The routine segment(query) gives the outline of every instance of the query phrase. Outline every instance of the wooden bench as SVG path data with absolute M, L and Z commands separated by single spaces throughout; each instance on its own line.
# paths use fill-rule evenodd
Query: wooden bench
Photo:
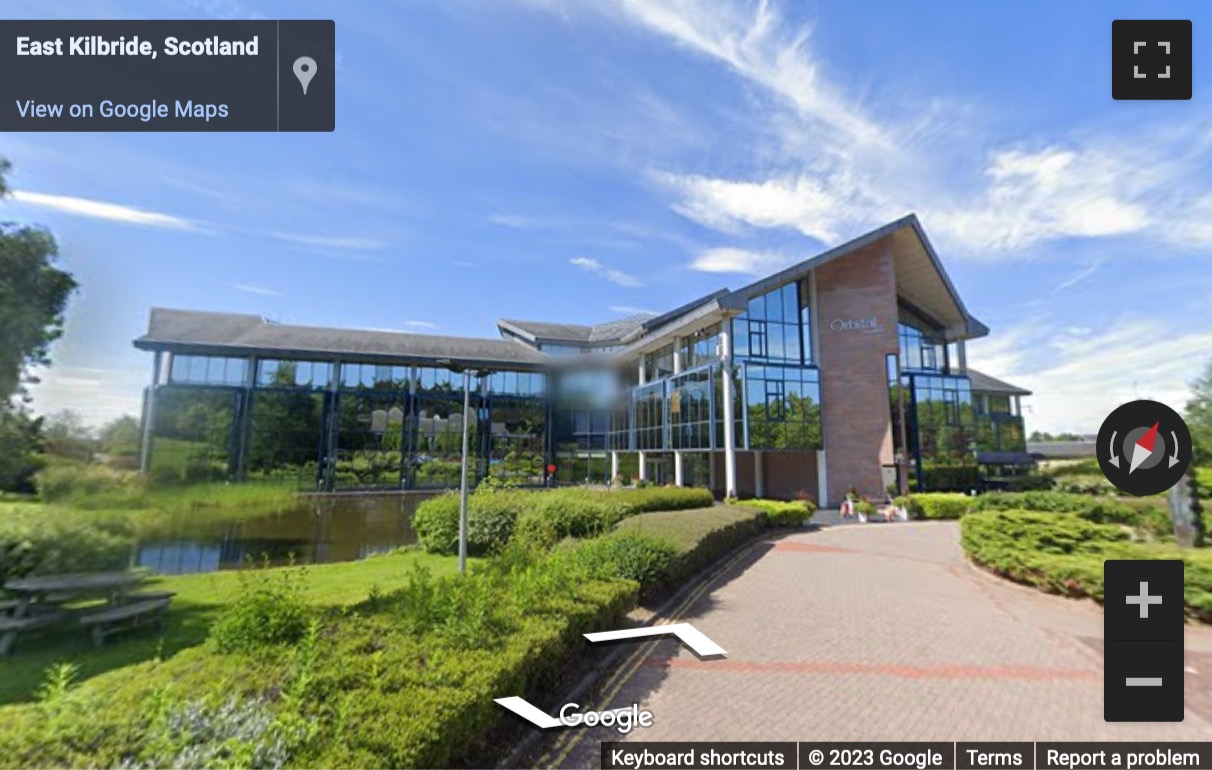
M 0 617 L 0 657 L 8 655 L 11 651 L 21 633 L 56 623 L 63 617 L 63 613 L 47 613 L 33 616 L 20 618 Z
M 157 598 L 133 602 L 80 615 L 80 625 L 90 628 L 92 639 L 96 647 L 102 646 L 106 637 L 112 634 L 131 629 L 150 623 L 156 624 L 159 630 L 163 631 L 170 598 Z

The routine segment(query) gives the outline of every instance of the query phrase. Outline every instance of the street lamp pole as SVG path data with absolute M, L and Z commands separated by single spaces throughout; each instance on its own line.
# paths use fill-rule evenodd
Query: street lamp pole
M 470 405 L 470 390 L 471 374 L 470 370 L 464 370 L 464 400 L 463 409 L 462 442 L 460 498 L 458 542 L 458 568 L 459 574 L 464 574 L 466 570 L 467 550 L 468 506 L 468 472 Z

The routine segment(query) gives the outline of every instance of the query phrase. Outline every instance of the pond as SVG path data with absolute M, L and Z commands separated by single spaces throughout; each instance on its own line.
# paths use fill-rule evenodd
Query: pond
M 418 542 L 410 523 L 418 505 L 431 494 L 396 494 L 384 495 L 335 495 L 308 497 L 286 509 L 267 514 L 251 514 L 246 520 L 207 522 L 205 512 L 191 512 L 169 526 L 168 535 L 146 540 L 136 547 L 135 564 L 162 574 L 187 574 L 240 568 L 250 560 L 259 563 L 266 557 L 271 565 L 300 564 L 315 564 L 358 560 Z

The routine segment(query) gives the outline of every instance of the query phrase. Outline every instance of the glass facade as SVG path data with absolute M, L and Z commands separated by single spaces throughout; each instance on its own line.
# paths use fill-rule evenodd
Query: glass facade
M 714 370 L 710 365 L 674 377 L 668 383 L 668 417 L 671 448 L 686 450 L 710 450 L 714 444 L 712 437 L 713 415 L 712 378 Z
M 819 372 L 812 368 L 757 364 L 752 362 L 745 365 L 745 378 L 746 418 L 748 429 L 747 446 L 752 449 L 823 449 L 821 426 Z
M 741 359 L 763 360 L 807 365 L 812 363 L 810 317 L 807 293 L 807 280 L 790 283 L 750 300 L 746 312 L 732 320 L 734 357 Z
M 560 483 L 609 482 L 612 452 L 619 452 L 619 476 L 633 480 L 643 451 L 648 479 L 669 477 L 681 452 L 684 483 L 704 483 L 710 468 L 708 452 L 724 449 L 724 378 L 732 382 L 735 450 L 810 451 L 823 449 L 821 376 L 812 350 L 811 278 L 789 282 L 750 299 L 740 315 L 652 343 L 665 345 L 610 369 L 588 355 L 572 361 L 572 354 L 610 351 L 619 346 L 542 345 L 544 353 L 570 356 L 547 372 L 496 371 L 471 377 L 469 431 L 475 481 L 489 477 L 524 485 L 546 484 L 551 464 Z M 254 359 L 181 354 L 169 357 L 166 383 L 156 388 L 151 471 L 169 478 L 290 480 L 311 489 L 456 487 L 461 474 L 464 374 L 431 365 L 266 358 Z M 894 448 L 911 464 L 913 485 L 919 489 L 969 489 L 977 477 L 979 453 L 1025 451 L 1024 433 L 1016 399 L 999 393 L 973 394 L 969 378 L 955 368 L 963 355 L 915 312 L 902 307 L 898 325 L 899 353 L 887 359 Z M 722 331 L 729 330 L 732 351 L 722 350 Z M 730 352 L 729 368 L 720 358 Z

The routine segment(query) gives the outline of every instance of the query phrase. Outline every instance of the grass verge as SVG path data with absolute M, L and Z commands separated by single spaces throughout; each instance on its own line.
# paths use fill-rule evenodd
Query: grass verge
M 117 669 L 154 659 L 158 656 L 169 657 L 205 642 L 211 624 L 223 607 L 236 598 L 240 590 L 239 575 L 235 570 L 202 574 L 157 578 L 149 583 L 149 590 L 176 591 L 165 633 L 161 636 L 139 631 L 114 638 L 100 649 L 93 649 L 82 629 L 69 626 L 54 629 L 38 637 L 23 638 L 15 655 L 0 659 L 0 705 L 33 700 L 49 666 L 65 661 L 78 666 L 78 679 L 83 680 Z M 302 599 L 319 608 L 339 607 L 362 601 L 373 589 L 387 594 L 407 584 L 410 569 L 421 566 L 439 576 L 454 573 L 457 563 L 453 559 L 407 550 L 370 558 L 363 561 L 293 568 L 306 571 Z

